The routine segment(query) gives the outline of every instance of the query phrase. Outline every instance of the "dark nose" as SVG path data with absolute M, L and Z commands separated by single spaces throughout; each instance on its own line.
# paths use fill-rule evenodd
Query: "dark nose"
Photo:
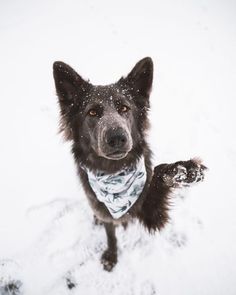
M 127 141 L 126 133 L 125 132 L 122 128 L 118 127 L 119 128 L 111 128 L 107 131 L 106 136 L 106 140 L 109 146 L 116 149 L 124 147 Z

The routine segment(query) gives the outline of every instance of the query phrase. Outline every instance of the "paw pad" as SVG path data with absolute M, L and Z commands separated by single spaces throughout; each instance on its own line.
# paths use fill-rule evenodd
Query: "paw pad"
M 184 181 L 185 179 L 186 181 L 187 175 L 187 170 L 184 166 L 178 165 L 177 168 L 174 168 L 175 175 L 174 178 L 175 182 L 179 182 L 180 183 Z
M 164 174 L 162 178 L 163 180 L 166 184 L 167 185 L 171 187 L 181 187 L 188 186 L 190 185 L 204 180 L 204 172 L 207 168 L 203 165 L 201 164 L 199 160 L 194 160 L 193 158 L 193 160 L 177 162 L 173 164 L 167 165 L 169 166 L 167 170 Z

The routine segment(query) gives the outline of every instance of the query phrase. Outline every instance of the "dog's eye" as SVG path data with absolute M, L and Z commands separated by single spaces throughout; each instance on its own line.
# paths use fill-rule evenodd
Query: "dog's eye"
M 96 116 L 97 115 L 97 111 L 93 109 L 89 110 L 88 114 L 91 116 Z
M 120 112 L 124 113 L 129 111 L 129 107 L 125 105 L 122 105 L 119 109 Z

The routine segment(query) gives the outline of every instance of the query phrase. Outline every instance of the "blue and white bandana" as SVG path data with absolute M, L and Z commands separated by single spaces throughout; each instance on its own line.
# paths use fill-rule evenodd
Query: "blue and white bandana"
M 105 174 L 105 172 L 99 171 L 95 173 L 90 171 L 86 169 L 87 174 L 90 185 L 96 196 L 99 201 L 104 203 L 107 208 L 114 219 L 117 219 L 124 215 L 132 206 L 136 202 L 140 195 L 143 190 L 146 180 L 146 171 L 145 167 L 144 158 L 142 157 L 136 165 L 132 167 L 128 167 L 113 174 Z

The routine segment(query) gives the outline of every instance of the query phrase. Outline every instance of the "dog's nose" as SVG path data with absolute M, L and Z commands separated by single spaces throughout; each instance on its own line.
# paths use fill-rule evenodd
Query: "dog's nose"
M 127 139 L 126 134 L 122 128 L 118 127 L 119 128 L 111 128 L 107 131 L 106 136 L 106 140 L 109 146 L 116 149 L 124 147 L 127 141 Z

